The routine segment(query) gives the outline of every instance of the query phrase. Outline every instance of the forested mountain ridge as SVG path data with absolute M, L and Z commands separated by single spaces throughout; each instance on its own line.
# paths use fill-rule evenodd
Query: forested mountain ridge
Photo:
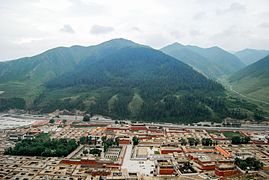
M 90 57 L 100 57 L 104 55 L 108 55 L 115 50 L 125 47 L 134 46 L 140 46 L 140 45 L 129 40 L 118 39 L 114 39 L 100 44 L 86 47 L 82 46 L 62 47 L 54 48 L 32 57 L 27 57 L 5 62 L 0 62 L 0 91 L 4 91 L 4 93 L 0 94 L 0 97 L 11 98 L 22 98 L 26 100 L 27 104 L 31 104 L 36 97 L 43 91 L 44 87 L 44 83 L 67 72 L 71 72 L 75 66 L 82 62 L 87 58 L 90 59 Z
M 133 41 L 119 39 L 115 39 L 93 46 L 85 47 L 81 46 L 63 47 L 54 48 L 38 55 L 31 57 L 27 57 L 5 62 L 0 62 L 0 82 L 15 81 L 19 81 L 30 80 L 39 81 L 43 82 L 51 79 L 59 75 L 72 70 L 75 66 L 86 58 L 93 57 L 103 56 L 103 54 L 108 55 L 115 50 L 125 47 L 132 46 L 138 46 L 140 45 L 132 42 Z
M 195 122 L 204 120 L 219 121 L 223 118 L 228 117 L 244 118 L 251 114 L 251 110 L 257 107 L 237 99 L 232 99 L 226 95 L 224 88 L 219 84 L 207 78 L 188 65 L 172 57 L 150 47 L 138 44 L 128 40 L 122 39 L 115 39 L 93 46 L 86 47 L 78 46 L 73 46 L 69 48 L 56 48 L 43 53 L 34 57 L 7 62 L 0 65 L 0 91 L 5 92 L 0 94 L 0 110 L 6 110 L 10 108 L 23 108 L 40 112 L 51 112 L 57 109 L 69 109 L 67 110 L 79 109 L 94 114 L 101 114 L 121 119 L 133 119 L 147 121 L 188 122 Z M 24 67 L 22 69 L 16 68 L 21 66 Z M 10 67 L 6 71 L 4 67 Z M 15 71 L 19 71 L 18 75 Z M 25 100 L 28 104 L 24 104 Z
M 192 69 L 191 67 L 167 55 L 151 48 L 141 47 L 128 47 L 119 50 L 107 56 L 100 58 L 91 58 L 79 64 L 74 71 L 48 82 L 48 86 L 51 87 L 55 86 L 66 87 L 76 85 L 87 85 L 96 86 L 117 85 L 120 83 L 131 82 L 145 83 L 145 86 L 148 81 L 169 84 L 167 83 L 175 84 L 177 83 L 182 84 L 190 89 L 200 88 L 208 90 L 216 86 L 221 87 L 220 85 L 208 79 Z M 188 78 L 193 81 L 186 83 Z
M 241 69 L 245 66 L 237 57 L 222 49 L 218 47 L 205 48 L 201 48 L 197 46 L 191 46 L 189 45 L 185 46 L 178 43 L 174 43 L 172 44 L 167 46 L 161 49 L 161 51 L 175 58 L 192 66 L 209 77 L 213 79 L 216 79 L 222 76 L 230 75 L 231 74 Z
M 224 89 L 220 84 L 208 79 L 199 73 L 195 71 L 189 66 L 159 51 L 146 47 L 127 47 L 114 52 L 108 56 L 86 60 L 78 66 L 72 73 L 68 73 L 53 80 L 47 83 L 49 90 L 69 89 L 71 87 L 84 87 L 85 91 L 98 92 L 94 97 L 85 95 L 84 100 L 86 99 L 87 102 L 92 101 L 91 108 L 91 112 L 109 115 L 113 117 L 128 118 L 137 118 L 147 120 L 151 119 L 162 120 L 168 119 L 172 120 L 179 119 L 186 121 L 187 118 L 193 119 L 214 118 L 211 111 L 209 107 L 201 101 L 203 94 L 214 97 L 224 94 Z M 46 110 L 48 106 L 43 103 L 42 97 L 40 97 L 41 104 L 36 103 L 36 107 Z M 200 97 L 201 99 L 195 98 L 195 96 Z M 194 118 L 194 113 L 198 118 Z M 51 104 L 49 107 L 53 107 Z

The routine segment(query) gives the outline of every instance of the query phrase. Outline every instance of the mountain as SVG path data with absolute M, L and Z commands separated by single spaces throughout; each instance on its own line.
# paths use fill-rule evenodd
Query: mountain
M 15 81 L 33 81 L 43 82 L 64 73 L 64 72 L 71 71 L 75 65 L 82 61 L 86 58 L 93 57 L 101 57 L 105 54 L 108 55 L 114 51 L 123 47 L 135 46 L 139 45 L 129 41 L 120 39 L 117 39 L 106 42 L 99 45 L 86 47 L 81 46 L 63 47 L 55 48 L 47 51 L 41 54 L 36 56 L 23 58 L 12 61 L 0 62 L 0 82 Z
M 260 100 L 269 102 L 269 55 L 262 59 L 252 64 L 251 64 L 245 68 L 234 74 L 230 77 L 230 82 L 232 83 L 232 87 L 237 91 L 247 96 L 258 99 Z
M 263 58 L 268 55 L 269 55 L 269 51 L 267 50 L 248 49 L 244 49 L 244 50 L 239 51 L 234 54 L 241 60 L 241 61 L 247 65 L 251 64 Z
M 72 70 L 74 66 L 79 62 L 74 60 L 76 59 L 74 55 L 71 48 L 60 47 L 58 48 L 52 49 L 41 54 L 36 56 L 23 58 L 16 60 L 9 61 L 5 62 L 0 62 L 0 91 L 2 91 L 2 94 L 0 94 L 0 97 L 11 98 L 21 98 L 26 99 L 27 103 L 31 103 L 34 99 L 44 88 L 42 85 L 45 82 L 61 74 Z
M 133 46 L 137 46 L 138 44 L 132 42 L 132 41 L 120 39 L 115 39 L 98 45 L 86 47 L 80 46 L 64 47 L 60 47 L 49 50 L 41 54 L 31 57 L 22 58 L 15 60 L 3 62 L 0 62 L 0 91 L 3 92 L 0 96 L 7 97 L 13 97 L 24 98 L 31 103 L 34 98 L 41 92 L 42 92 L 44 88 L 43 84 L 48 81 L 60 75 L 73 70 L 75 66 L 82 62 L 87 58 L 94 57 L 101 57 L 104 55 L 108 55 L 118 49 L 125 47 Z
M 92 58 L 92 57 L 78 65 L 74 71 L 58 78 L 48 83 L 48 86 L 66 87 L 75 85 L 79 85 L 104 86 L 121 86 L 133 84 L 136 86 L 148 86 L 148 83 L 154 82 L 156 87 L 163 86 L 169 86 L 175 85 L 179 88 L 182 83 L 189 88 L 198 88 L 199 84 L 202 83 L 213 82 L 210 81 L 187 65 L 158 51 L 151 48 L 139 47 L 127 47 L 113 52 L 115 53 L 100 58 L 96 57 Z M 185 85 L 185 80 L 189 77 L 193 81 Z
M 222 76 L 231 74 L 239 70 L 245 66 L 237 57 L 222 49 L 218 47 L 205 48 L 201 48 L 196 46 L 185 46 L 178 43 L 174 43 L 174 44 L 169 45 L 161 49 L 161 51 L 177 59 L 190 65 L 207 76 L 211 78 L 216 79 Z
M 205 93 L 210 97 L 217 97 L 218 94 L 223 94 L 224 90 L 220 84 L 208 79 L 194 70 L 189 66 L 161 52 L 148 47 L 139 46 L 123 48 L 107 56 L 100 58 L 99 57 L 91 58 L 78 65 L 74 71 L 63 75 L 47 83 L 48 93 L 44 93 L 37 102 L 35 106 L 46 111 L 51 111 L 55 105 L 68 107 L 69 102 L 75 102 L 81 106 L 89 106 L 92 113 L 98 113 L 108 115 L 117 118 L 137 118 L 143 120 L 155 119 L 156 120 L 185 120 L 193 121 L 204 118 L 209 119 L 216 118 L 209 105 L 202 100 Z M 77 87 L 83 95 L 79 97 L 71 97 L 62 101 L 44 100 L 54 91 L 68 92 L 72 87 Z M 48 105 L 49 101 L 53 103 Z
M 33 57 L 24 58 L 7 62 L 0 63 L 0 112 L 12 108 L 22 108 L 37 112 L 51 112 L 57 109 L 66 109 L 70 110 L 79 109 L 89 113 L 107 115 L 117 119 L 131 119 L 147 121 L 152 121 L 183 122 L 190 123 L 204 120 L 219 121 L 223 118 L 230 116 L 244 119 L 254 106 L 237 99 L 232 99 L 226 95 L 224 88 L 216 82 L 207 78 L 188 65 L 172 57 L 150 47 L 138 44 L 129 40 L 121 39 L 114 39 L 94 46 L 85 47 L 77 46 L 55 48 Z M 239 107 L 241 111 L 237 111 Z
M 197 53 L 193 51 L 187 47 L 178 43 L 174 43 L 172 44 L 167 46 L 161 49 L 161 51 L 185 63 L 190 65 L 200 72 L 211 78 L 213 78 L 217 76 L 217 74 L 221 74 L 220 73 L 217 67 L 206 58 Z

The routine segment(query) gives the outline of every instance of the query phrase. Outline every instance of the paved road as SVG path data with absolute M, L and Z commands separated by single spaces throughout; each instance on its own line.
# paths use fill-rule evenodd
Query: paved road
M 269 131 L 269 126 L 262 126 L 254 125 L 239 127 L 213 127 L 197 126 L 180 125 L 174 124 L 162 124 L 154 123 L 155 126 L 167 127 L 182 128 L 193 129 L 197 129 L 214 130 L 219 130 L 236 131 L 249 131 L 247 130 L 256 131 Z M 153 125 L 150 123 L 145 123 L 148 125 Z

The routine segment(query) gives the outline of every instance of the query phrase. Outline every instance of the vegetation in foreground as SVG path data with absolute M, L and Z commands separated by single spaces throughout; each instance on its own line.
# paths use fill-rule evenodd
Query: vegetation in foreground
M 264 164 L 255 158 L 249 157 L 244 160 L 242 160 L 238 158 L 235 159 L 235 164 L 241 168 L 242 170 L 246 170 L 257 171 L 261 169 L 262 169 L 263 165 Z
M 223 135 L 228 138 L 230 139 L 236 136 L 237 137 L 243 137 L 241 133 L 239 132 L 238 132 L 227 131 L 223 132 Z
M 66 156 L 78 147 L 78 145 L 75 140 L 71 139 L 72 140 L 66 139 L 50 139 L 48 135 L 44 134 L 41 134 L 32 140 L 26 140 L 28 139 L 23 140 L 20 142 L 16 143 L 15 147 L 13 148 L 7 148 L 4 153 L 6 155 L 10 155 L 29 156 L 34 156 L 55 157 L 62 157 Z
M 249 137 L 245 137 L 235 136 L 231 138 L 231 143 L 234 144 L 248 144 L 250 140 L 250 138 Z

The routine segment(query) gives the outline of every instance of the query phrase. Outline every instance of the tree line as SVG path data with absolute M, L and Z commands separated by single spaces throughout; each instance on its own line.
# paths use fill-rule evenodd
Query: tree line
M 55 157 L 62 157 L 66 156 L 73 151 L 78 147 L 78 143 L 73 139 L 58 139 L 42 138 L 40 137 L 44 137 L 42 134 L 41 136 L 31 140 L 29 139 L 25 139 L 17 143 L 16 144 L 14 148 L 10 147 L 6 149 L 5 148 L 4 154 L 7 155 L 30 156 L 34 156 Z

